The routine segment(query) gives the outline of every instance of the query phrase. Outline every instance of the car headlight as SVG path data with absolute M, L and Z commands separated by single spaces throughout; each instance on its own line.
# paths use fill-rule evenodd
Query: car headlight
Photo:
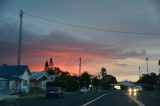
M 132 92 L 132 89 L 130 87 L 128 91 L 131 92 Z
M 137 92 L 137 89 L 134 89 L 134 92 Z

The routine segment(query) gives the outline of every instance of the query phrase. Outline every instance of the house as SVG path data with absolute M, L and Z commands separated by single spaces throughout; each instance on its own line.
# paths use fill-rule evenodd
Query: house
M 0 92 L 10 92 L 14 93 L 21 92 L 28 93 L 29 91 L 29 85 L 30 71 L 27 65 L 19 65 L 21 66 L 13 65 L 2 65 L 4 66 L 0 66 Z
M 49 81 L 49 74 L 48 76 L 47 72 L 32 72 L 30 78 L 30 86 L 31 90 L 45 90 L 46 88 L 46 82 Z
M 32 72 L 30 78 L 30 87 L 32 91 L 41 90 L 46 90 L 47 86 L 45 85 L 49 82 L 54 82 L 55 78 L 59 76 L 55 75 L 49 75 L 47 72 L 43 71 L 41 72 Z
M 118 89 L 118 90 L 122 89 L 123 90 L 129 88 L 127 87 L 131 87 L 135 86 L 135 84 L 130 82 L 126 80 L 125 81 L 119 82 L 115 84 L 111 84 L 111 85 L 114 89 Z

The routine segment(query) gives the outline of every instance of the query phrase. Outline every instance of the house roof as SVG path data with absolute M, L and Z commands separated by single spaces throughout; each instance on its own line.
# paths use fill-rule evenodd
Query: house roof
M 127 86 L 132 86 L 136 85 L 132 83 L 127 81 L 123 81 L 119 83 L 122 85 Z
M 119 85 L 128 86 L 132 86 L 136 85 L 132 83 L 127 81 L 121 81 L 123 82 L 119 82 L 115 84 L 110 84 L 113 85 Z
M 22 75 L 23 75 L 23 74 L 25 71 L 26 69 L 30 75 L 30 71 L 27 65 L 19 65 L 21 66 L 13 65 L 6 65 L 4 66 L 0 66 L 0 75 L 19 75 L 17 76 Z
M 0 75 L 0 78 L 2 78 L 6 80 L 22 80 L 22 79 L 14 76 L 8 75 Z
M 47 72 L 32 72 L 30 78 L 32 80 L 38 80 L 42 78 L 43 77 L 47 77 L 45 78 L 49 79 L 48 76 L 49 76 Z

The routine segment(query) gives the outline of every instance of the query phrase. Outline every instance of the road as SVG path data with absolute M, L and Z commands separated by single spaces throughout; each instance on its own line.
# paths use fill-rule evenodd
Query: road
M 21 103 L 21 105 L 19 106 L 159 106 L 160 104 L 160 97 L 158 96 L 154 96 L 143 93 L 143 92 L 139 94 L 129 94 L 125 92 L 119 91 L 108 91 L 104 92 L 93 93 L 83 94 L 78 94 L 78 93 L 66 95 L 63 99 L 46 99 L 43 97 L 42 97 L 38 99 L 25 102 Z

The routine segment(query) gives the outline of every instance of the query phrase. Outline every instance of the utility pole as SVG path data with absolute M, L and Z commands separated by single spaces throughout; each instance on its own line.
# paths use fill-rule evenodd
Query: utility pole
M 147 57 L 146 56 L 146 60 L 147 70 L 147 75 L 148 73 L 148 62 L 149 58 Z
M 81 56 L 79 59 L 79 77 L 81 74 Z
M 21 53 L 22 39 L 22 26 L 23 14 L 23 10 L 20 10 L 20 18 L 19 31 L 19 35 L 18 48 L 18 52 L 17 61 L 17 65 L 20 65 L 21 63 Z
M 139 80 L 140 78 L 140 71 L 141 67 L 139 65 Z

